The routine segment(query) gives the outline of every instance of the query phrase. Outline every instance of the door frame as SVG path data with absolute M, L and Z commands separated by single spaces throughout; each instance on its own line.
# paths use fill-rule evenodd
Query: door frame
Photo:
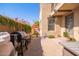
M 74 35 L 74 29 L 73 31 L 74 25 L 74 15 L 75 14 L 71 13 L 65 16 L 65 26 L 66 30 L 64 31 L 68 32 L 70 35 Z M 70 28 L 68 28 L 67 23 L 68 25 L 67 21 L 68 23 L 67 19 L 68 21 L 67 17 L 72 17 L 72 24 Z M 70 32 L 67 31 L 72 31 Z M 70 23 L 70 22 L 69 21 L 69 23 Z

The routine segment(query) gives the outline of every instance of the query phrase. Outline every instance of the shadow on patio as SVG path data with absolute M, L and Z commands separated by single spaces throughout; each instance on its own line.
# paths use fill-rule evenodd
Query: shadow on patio
M 42 56 L 43 54 L 43 52 L 41 44 L 41 39 L 39 37 L 38 39 L 32 40 L 29 46 L 28 45 L 28 50 L 24 52 L 24 55 L 27 56 Z

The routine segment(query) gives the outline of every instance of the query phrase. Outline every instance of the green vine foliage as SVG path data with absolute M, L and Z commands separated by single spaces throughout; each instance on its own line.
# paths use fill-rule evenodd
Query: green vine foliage
M 22 29 L 23 30 L 28 33 L 31 32 L 31 26 L 26 24 L 22 24 L 11 19 L 0 15 L 0 25 L 5 25 L 9 27 L 10 31 L 12 31 L 12 28 L 15 27 L 15 31 L 18 31 Z
M 9 24 L 7 24 L 11 27 L 15 26 L 14 25 L 14 21 L 13 21 L 9 19 Z
M 25 25 L 24 27 L 24 31 L 28 33 L 31 32 L 31 26 L 29 25 Z
M 0 16 L 0 24 L 4 25 L 8 25 L 8 19 L 6 17 Z
M 1 16 L 0 19 L 0 25 L 4 24 L 3 23 Z
M 0 15 L 0 25 L 4 25 L 5 24 L 4 20 Z
M 3 19 L 4 25 L 8 25 L 8 19 L 5 17 L 3 17 Z

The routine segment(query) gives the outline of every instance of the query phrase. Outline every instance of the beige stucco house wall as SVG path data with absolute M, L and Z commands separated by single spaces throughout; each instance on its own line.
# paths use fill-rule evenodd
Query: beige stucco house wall
M 78 42 L 79 40 L 79 4 L 75 4 L 69 3 L 71 4 L 67 4 L 61 3 L 63 4 L 59 3 L 61 5 L 57 5 L 57 6 L 52 8 L 52 4 L 51 3 L 49 4 L 43 3 L 45 4 L 40 4 L 40 35 L 43 36 L 46 34 L 48 35 L 52 34 L 51 35 L 57 36 L 61 35 L 59 36 L 63 36 L 63 32 L 67 31 L 66 30 L 65 25 L 65 16 L 69 15 L 69 14 L 73 13 L 73 18 L 74 22 L 73 29 L 72 28 L 73 32 L 73 35 L 72 35 Z M 53 31 L 48 31 L 48 17 L 50 17 L 51 16 L 56 16 L 55 19 L 55 30 Z M 60 9 L 65 10 L 72 10 L 72 12 L 62 12 L 58 13 L 50 10 L 53 10 L 51 9 L 62 10 Z
M 55 30 L 53 31 L 48 31 L 48 17 L 50 17 L 51 11 L 51 4 L 47 3 L 43 3 L 45 4 L 40 4 L 40 34 L 41 36 L 48 35 L 59 35 L 60 34 L 60 18 L 61 17 L 56 18 L 55 22 L 56 22 L 55 26 Z M 58 18 L 59 18 L 59 20 L 57 20 Z
M 74 37 L 77 38 L 75 39 L 79 41 L 79 8 L 78 8 L 74 10 L 73 9 L 74 15 Z
M 43 36 L 48 33 L 48 18 L 51 12 L 51 4 L 45 4 L 47 3 L 43 4 L 40 4 L 40 35 Z
M 72 12 L 74 15 L 74 20 L 73 33 L 74 33 L 73 36 L 78 42 L 79 40 L 79 8 L 75 8 L 77 9 L 72 10 Z M 67 14 L 63 15 L 61 21 L 61 36 L 63 36 L 63 31 L 64 33 L 66 29 L 65 26 L 65 16 L 69 14 L 68 12 Z

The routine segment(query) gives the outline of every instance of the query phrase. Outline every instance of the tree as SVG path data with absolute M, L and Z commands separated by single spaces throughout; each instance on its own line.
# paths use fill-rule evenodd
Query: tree
M 35 25 L 39 26 L 39 21 L 35 21 L 34 24 L 37 24 Z
M 28 33 L 32 32 L 31 31 L 31 26 L 26 24 L 25 26 L 24 24 L 24 31 Z

